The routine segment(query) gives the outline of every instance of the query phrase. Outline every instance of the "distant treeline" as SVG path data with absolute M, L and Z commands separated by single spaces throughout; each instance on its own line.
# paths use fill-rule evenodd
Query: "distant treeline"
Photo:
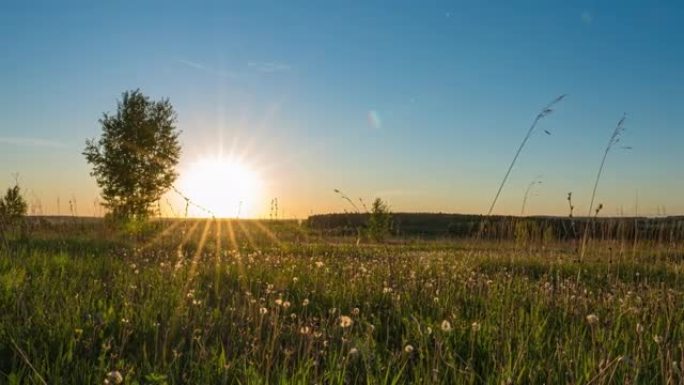
M 476 236 L 499 239 L 522 239 L 531 241 L 542 240 L 564 240 L 579 239 L 589 224 L 589 235 L 595 239 L 648 239 L 666 242 L 684 240 L 684 216 L 652 218 L 641 217 L 579 218 L 543 216 L 526 217 L 504 216 L 492 216 L 432 213 L 393 213 L 392 218 L 392 233 L 398 236 L 411 236 L 435 238 L 442 237 L 467 238 Z M 368 220 L 370 214 L 352 213 L 313 215 L 308 218 L 307 223 L 311 229 L 320 231 L 328 235 L 356 235 L 359 228 L 363 228 Z

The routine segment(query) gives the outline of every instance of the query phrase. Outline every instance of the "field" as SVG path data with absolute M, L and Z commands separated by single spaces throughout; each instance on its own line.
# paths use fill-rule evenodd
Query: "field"
M 682 242 L 613 240 L 591 240 L 584 259 L 578 260 L 577 241 L 480 240 L 476 238 L 418 240 L 410 238 L 392 239 L 385 243 L 355 242 L 355 238 L 324 236 L 292 221 L 161 221 L 143 236 L 131 237 L 110 231 L 97 221 L 44 224 L 23 235 L 10 236 L 0 248 L 0 384 L 100 384 L 104 383 L 147 384 L 453 384 L 659 384 L 684 382 L 684 304 L 682 272 L 684 249 Z

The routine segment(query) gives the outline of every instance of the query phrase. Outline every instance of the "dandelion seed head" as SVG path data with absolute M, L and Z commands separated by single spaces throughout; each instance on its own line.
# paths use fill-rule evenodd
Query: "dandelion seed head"
M 586 316 L 586 318 L 587 322 L 591 325 L 593 325 L 599 322 L 599 318 L 597 315 L 593 314 L 590 314 Z
M 121 384 L 123 381 L 123 377 L 122 375 L 119 371 L 116 370 L 108 372 L 104 381 L 104 384 Z
M 447 332 L 448 332 L 452 331 L 452 327 L 450 322 L 447 320 L 443 320 L 440 326 L 442 331 Z
M 352 326 L 353 322 L 353 321 L 350 316 L 343 315 L 339 317 L 339 323 L 340 327 L 344 328 L 348 328 Z

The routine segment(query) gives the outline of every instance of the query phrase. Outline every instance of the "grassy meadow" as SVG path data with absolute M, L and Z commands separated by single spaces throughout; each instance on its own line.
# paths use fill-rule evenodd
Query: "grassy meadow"
M 684 382 L 684 304 L 682 271 L 684 244 L 669 242 L 590 240 L 584 259 L 577 260 L 577 241 L 446 239 L 392 239 L 382 244 L 323 235 L 294 222 L 256 221 L 179 220 L 158 222 L 144 236 L 130 237 L 109 230 L 97 221 L 42 224 L 27 234 L 9 237 L 0 247 L 0 383 L 7 384 L 310 384 L 674 384 Z

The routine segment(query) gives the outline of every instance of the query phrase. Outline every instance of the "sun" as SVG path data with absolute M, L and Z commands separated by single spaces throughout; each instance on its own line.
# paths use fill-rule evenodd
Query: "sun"
M 257 203 L 261 195 L 262 183 L 258 173 L 241 160 L 229 157 L 219 157 L 202 158 L 190 164 L 185 171 L 181 172 L 180 185 L 181 189 L 193 203 L 188 208 L 188 215 L 195 217 L 201 217 L 242 218 L 254 216 Z

